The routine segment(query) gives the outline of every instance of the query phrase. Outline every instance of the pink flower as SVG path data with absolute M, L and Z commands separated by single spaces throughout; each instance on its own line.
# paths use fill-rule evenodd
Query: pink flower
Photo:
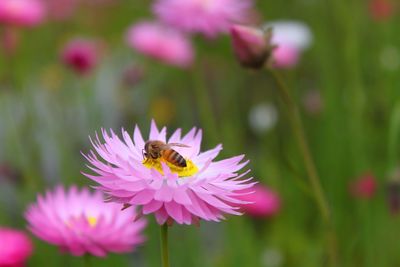
M 90 72 L 96 65 L 98 60 L 98 49 L 97 45 L 94 41 L 85 39 L 73 39 L 64 46 L 61 54 L 61 58 L 65 65 L 70 67 L 79 74 L 86 74 Z
M 87 253 L 100 257 L 106 256 L 108 252 L 121 253 L 130 252 L 139 244 L 144 241 L 141 232 L 145 225 L 145 221 L 141 219 L 133 222 L 136 215 L 134 209 L 122 211 L 120 206 L 112 203 L 104 203 L 102 194 L 98 192 L 94 193 L 90 193 L 86 188 L 79 191 L 75 186 L 66 191 L 61 187 L 57 187 L 54 191 L 49 191 L 43 196 L 38 196 L 36 203 L 30 205 L 25 215 L 32 233 L 43 240 L 58 246 L 64 251 L 68 252 L 75 256 L 80 256 Z
M 370 14 L 374 20 L 379 21 L 383 21 L 389 19 L 393 14 L 395 10 L 393 4 L 388 0 L 370 0 L 369 3 L 369 8 Z
M 149 140 L 158 140 L 165 143 L 175 143 L 182 144 L 188 147 L 173 146 L 174 150 L 178 152 L 185 160 L 180 159 L 181 167 L 166 160 L 162 157 L 153 159 L 145 154 L 145 142 L 137 125 L 132 139 L 126 131 L 122 129 L 122 139 L 113 132 L 102 131 L 103 142 L 96 134 L 96 139 L 92 142 L 95 152 L 91 151 L 85 158 L 90 162 L 89 168 L 94 171 L 96 175 L 84 174 L 89 178 L 100 184 L 99 188 L 107 194 L 114 201 L 121 204 L 128 204 L 141 206 L 141 213 L 146 214 L 154 213 L 157 221 L 160 225 L 167 223 L 172 224 L 174 220 L 179 224 L 197 224 L 200 219 L 211 221 L 219 221 L 224 218 L 224 213 L 238 215 L 238 205 L 246 203 L 238 198 L 243 194 L 237 191 L 250 188 L 254 183 L 248 183 L 251 179 L 240 179 L 250 171 L 239 174 L 238 173 L 249 161 L 242 162 L 244 155 L 238 156 L 218 161 L 213 161 L 222 149 L 221 145 L 204 152 L 200 152 L 202 136 L 202 130 L 192 129 L 181 138 L 181 129 L 176 130 L 168 140 L 166 136 L 166 127 L 159 131 L 153 120 L 151 126 Z
M 33 245 L 27 235 L 23 232 L 18 230 L 7 228 L 0 228 L 0 267 L 22 267 L 27 259 L 32 253 L 33 249 Z
M 270 39 L 272 38 L 271 31 L 265 31 L 259 28 L 249 26 L 239 25 L 235 25 L 231 27 L 231 31 L 232 43 L 234 51 L 239 62 L 245 67 L 253 68 L 257 69 L 262 67 L 269 61 L 273 48 L 271 45 Z
M 298 62 L 301 54 L 305 49 L 309 47 L 312 41 L 312 36 L 311 32 L 308 27 L 304 23 L 292 21 L 278 21 L 274 22 L 266 23 L 265 27 L 272 28 L 272 44 L 277 46 L 273 52 L 274 63 L 276 67 L 281 68 L 291 68 L 295 66 Z
M 194 53 L 191 43 L 185 35 L 169 27 L 153 22 L 142 22 L 132 26 L 128 31 L 126 36 L 126 40 L 129 46 L 139 52 L 151 57 L 162 61 L 165 63 L 185 68 L 190 66 L 193 62 Z
M 257 217 L 266 217 L 276 215 L 280 211 L 281 205 L 281 201 L 279 195 L 268 188 L 264 186 L 260 185 L 255 185 L 253 188 L 242 191 L 243 192 L 248 193 L 241 196 L 240 195 L 240 199 L 247 202 L 251 202 L 248 204 L 242 205 L 242 210 L 246 213 L 252 216 Z M 254 191 L 254 193 L 250 193 Z
M 43 22 L 45 14 L 45 8 L 43 2 L 40 0 L 0 0 L 0 23 L 19 26 L 35 26 Z
M 45 0 L 46 6 L 47 6 L 48 14 L 49 17 L 54 20 L 65 20 L 73 16 L 78 6 L 78 1 L 80 0 Z
M 359 198 L 363 198 L 368 199 L 372 198 L 375 194 L 377 188 L 377 184 L 374 176 L 370 173 L 367 173 L 363 175 L 358 179 L 350 184 L 350 191 L 353 196 Z
M 201 33 L 208 37 L 215 37 L 220 33 L 227 33 L 232 23 L 242 23 L 247 21 L 250 9 L 253 6 L 251 0 L 156 0 L 153 10 L 160 19 L 162 21 L 186 32 L 195 33 Z

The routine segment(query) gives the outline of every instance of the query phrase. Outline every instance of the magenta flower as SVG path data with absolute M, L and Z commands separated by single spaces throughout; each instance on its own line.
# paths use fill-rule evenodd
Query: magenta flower
M 98 59 L 98 55 L 99 51 L 98 46 L 95 41 L 84 39 L 73 39 L 66 44 L 63 48 L 61 54 L 61 58 L 64 64 L 70 67 L 79 74 L 88 74 L 96 66 Z
M 108 252 L 121 253 L 130 252 L 139 244 L 144 241 L 141 232 L 146 224 L 144 220 L 140 219 L 134 222 L 136 216 L 134 208 L 126 211 L 121 211 L 121 207 L 113 203 L 104 203 L 102 194 L 98 192 L 92 194 L 85 188 L 79 191 L 75 186 L 66 191 L 61 187 L 57 187 L 54 191 L 49 191 L 43 196 L 38 196 L 37 203 L 32 204 L 27 210 L 25 216 L 29 224 L 29 228 L 31 232 L 41 239 L 51 244 L 59 246 L 61 250 L 68 252 L 75 256 L 80 256 L 86 254 L 91 254 L 100 257 L 106 256 Z
M 281 201 L 279 195 L 268 188 L 264 186 L 260 185 L 256 185 L 250 189 L 242 191 L 248 193 L 241 196 L 240 195 L 240 199 L 251 203 L 242 206 L 243 211 L 248 214 L 255 217 L 267 217 L 275 215 L 280 211 L 281 205 Z
M 35 26 L 43 22 L 45 15 L 45 6 L 41 0 L 0 0 L 0 23 L 17 26 Z
M 193 63 L 194 53 L 192 45 L 188 38 L 183 34 L 171 28 L 155 22 L 142 22 L 132 26 L 128 31 L 126 36 L 126 40 L 129 46 L 139 52 L 168 64 L 169 64 L 184 68 L 188 67 Z
M 179 224 L 197 224 L 200 219 L 211 221 L 219 221 L 224 218 L 224 213 L 238 215 L 238 205 L 247 203 L 238 198 L 243 194 L 237 191 L 250 188 L 254 183 L 247 183 L 253 178 L 241 179 L 249 170 L 239 175 L 238 173 L 249 161 L 242 162 L 244 155 L 238 156 L 218 161 L 213 161 L 222 149 L 221 145 L 204 152 L 199 152 L 202 138 L 202 130 L 192 129 L 181 138 L 181 129 L 176 130 L 168 140 L 165 126 L 160 132 L 153 120 L 150 131 L 149 140 L 157 140 L 167 143 L 179 143 L 189 147 L 174 146 L 173 149 L 179 153 L 185 160 L 186 167 L 178 166 L 170 162 L 167 152 L 163 155 L 169 159 L 160 158 L 153 159 L 144 155 L 145 142 L 138 127 L 136 127 L 132 139 L 126 131 L 122 129 L 122 139 L 113 132 L 102 131 L 103 143 L 98 136 L 92 142 L 95 152 L 91 151 L 86 157 L 96 175 L 84 174 L 101 185 L 98 188 L 105 192 L 112 200 L 121 204 L 137 205 L 142 207 L 141 212 L 145 214 L 154 213 L 158 224 L 177 222 Z M 182 159 L 178 162 L 183 163 Z
M 156 15 L 165 23 L 189 33 L 201 33 L 208 37 L 214 38 L 220 33 L 227 33 L 232 23 L 242 23 L 247 21 L 252 2 L 251 0 L 157 0 L 154 5 L 153 9 Z
M 353 196 L 357 198 L 369 199 L 373 197 L 375 194 L 377 187 L 377 183 L 375 177 L 370 173 L 366 173 L 356 180 L 351 183 L 350 186 L 350 191 Z
M 8 228 L 4 228 L 0 227 L 0 267 L 22 267 L 27 259 L 32 253 L 33 249 L 33 245 L 28 237 L 24 232 L 17 230 Z

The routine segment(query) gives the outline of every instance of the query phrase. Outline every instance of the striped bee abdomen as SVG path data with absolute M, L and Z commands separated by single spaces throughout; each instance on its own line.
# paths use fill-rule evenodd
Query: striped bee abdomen
M 185 167 L 187 166 L 186 161 L 183 157 L 183 156 L 179 154 L 179 153 L 172 149 L 167 149 L 162 152 L 162 157 L 168 162 L 177 166 L 181 167 Z

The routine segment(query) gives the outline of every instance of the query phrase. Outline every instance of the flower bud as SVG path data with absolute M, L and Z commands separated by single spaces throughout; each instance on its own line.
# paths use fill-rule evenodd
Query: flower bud
M 258 69 L 262 67 L 270 61 L 272 52 L 274 48 L 270 42 L 272 35 L 271 29 L 263 30 L 260 28 L 248 26 L 238 25 L 234 25 L 231 29 L 231 33 L 232 41 L 234 52 L 238 60 L 242 66 L 255 69 Z

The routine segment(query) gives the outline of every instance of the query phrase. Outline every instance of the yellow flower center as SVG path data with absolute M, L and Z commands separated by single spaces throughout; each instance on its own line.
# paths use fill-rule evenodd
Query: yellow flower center
M 97 218 L 92 216 L 88 216 L 87 219 L 88 222 L 91 227 L 92 227 L 96 226 L 97 222 Z
M 155 169 L 162 174 L 164 174 L 162 168 L 162 162 L 166 163 L 167 165 L 170 169 L 172 173 L 176 173 L 180 177 L 186 177 L 191 176 L 195 174 L 199 171 L 198 167 L 190 160 L 185 158 L 187 167 L 180 167 L 173 164 L 169 162 L 162 158 L 156 159 L 146 158 L 142 163 L 144 166 L 150 169 L 153 168 Z

